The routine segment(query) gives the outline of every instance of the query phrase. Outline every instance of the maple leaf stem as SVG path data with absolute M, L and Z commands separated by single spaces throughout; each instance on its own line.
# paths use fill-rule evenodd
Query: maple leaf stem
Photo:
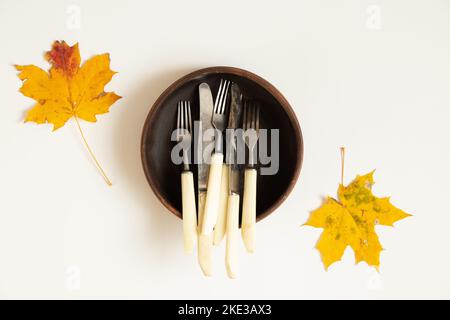
M 345 147 L 340 147 L 341 163 L 341 185 L 343 185 L 344 181 L 344 172 L 345 156 Z
M 91 156 L 95 163 L 103 178 L 108 185 L 108 186 L 112 186 L 112 183 L 104 171 L 99 162 L 95 156 L 86 139 L 83 132 L 81 127 L 77 116 L 75 115 L 74 117 L 81 136 L 84 143 Z

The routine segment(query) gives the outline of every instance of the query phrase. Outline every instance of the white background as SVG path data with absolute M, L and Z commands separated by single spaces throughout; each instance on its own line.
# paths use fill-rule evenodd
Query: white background
M 210 1 L 0 1 L 0 84 L 1 90 L 0 129 L 0 298 L 194 298 L 450 298 L 450 211 L 449 207 L 450 155 L 450 0 L 412 0 Z M 159 203 L 146 182 L 141 165 L 139 146 L 142 127 L 149 109 L 160 93 L 177 78 L 197 69 L 216 65 L 228 65 L 247 69 L 267 79 L 285 95 L 297 113 L 305 138 L 305 157 L 300 179 L 291 195 L 276 212 L 258 225 L 257 254 L 245 255 L 241 246 L 241 270 L 239 280 L 227 280 L 223 263 L 223 246 L 215 252 L 215 277 L 207 279 L 203 277 L 194 257 L 183 254 L 181 222 Z M 48 68 L 41 54 L 57 39 L 80 43 L 82 60 L 103 52 L 111 53 L 113 69 L 119 71 L 107 88 L 123 96 L 96 124 L 82 123 L 88 140 L 113 181 L 113 187 L 108 188 L 95 169 L 83 145 L 73 120 L 52 134 L 50 125 L 23 124 L 24 113 L 34 102 L 18 93 L 20 83 L 12 64 L 33 64 Z M 365 173 L 377 167 L 374 194 L 381 196 L 392 195 L 392 203 L 415 216 L 397 223 L 395 228 L 378 226 L 379 237 L 386 250 L 382 253 L 380 274 L 363 264 L 355 266 L 352 252 L 348 248 L 342 261 L 325 272 L 314 246 L 321 230 L 300 226 L 325 195 L 334 195 L 340 178 L 339 150 L 341 144 L 347 148 L 345 181 L 349 182 L 357 173 Z

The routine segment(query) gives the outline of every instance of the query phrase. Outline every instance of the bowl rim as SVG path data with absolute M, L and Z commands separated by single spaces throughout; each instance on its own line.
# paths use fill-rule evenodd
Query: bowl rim
M 304 145 L 302 133 L 298 119 L 293 109 L 285 97 L 273 85 L 263 78 L 249 71 L 240 68 L 227 66 L 214 66 L 196 70 L 181 77 L 166 88 L 153 104 L 145 120 L 141 136 L 141 160 L 145 176 L 153 192 L 161 203 L 172 213 L 176 216 L 181 219 L 182 217 L 181 213 L 164 198 L 157 188 L 150 174 L 150 170 L 146 160 L 147 148 L 146 139 L 149 129 L 149 125 L 156 112 L 170 95 L 183 84 L 192 79 L 216 73 L 218 74 L 225 73 L 243 77 L 255 82 L 269 92 L 278 102 L 287 114 L 293 128 L 297 142 L 297 160 L 295 165 L 294 174 L 288 186 L 282 195 L 266 210 L 257 216 L 257 221 L 261 221 L 275 211 L 286 199 L 289 196 L 298 180 L 303 163 Z

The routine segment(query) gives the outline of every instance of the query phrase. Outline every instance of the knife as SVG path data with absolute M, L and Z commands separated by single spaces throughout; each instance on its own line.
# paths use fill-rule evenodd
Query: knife
M 204 218 L 204 208 L 206 197 L 207 186 L 209 167 L 208 163 L 210 159 L 204 159 L 203 156 L 210 142 L 204 140 L 203 133 L 205 131 L 212 128 L 213 99 L 210 87 L 207 83 L 200 83 L 199 88 L 200 114 L 200 120 L 199 133 L 197 143 L 198 177 L 198 249 L 198 260 L 202 271 L 205 276 L 212 276 L 212 257 L 213 235 L 211 234 L 204 235 L 201 231 Z
M 231 144 L 229 151 L 228 165 L 229 165 L 228 197 L 226 229 L 226 257 L 225 257 L 227 273 L 230 278 L 236 278 L 237 274 L 237 246 L 239 230 L 239 213 L 240 191 L 240 176 L 239 165 L 237 162 L 237 145 L 239 137 L 233 132 L 229 130 L 227 131 L 230 135 L 228 140 Z M 233 83 L 231 87 L 231 102 L 228 129 L 236 129 L 240 128 L 242 110 L 241 99 L 241 93 L 238 85 Z

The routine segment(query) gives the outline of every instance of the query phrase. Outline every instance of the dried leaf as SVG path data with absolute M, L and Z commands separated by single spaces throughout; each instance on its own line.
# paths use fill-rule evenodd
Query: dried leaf
M 108 112 L 111 105 L 121 97 L 113 92 L 104 92 L 104 87 L 111 79 L 115 72 L 110 69 L 110 61 L 109 54 L 96 55 L 80 66 L 81 60 L 78 45 L 69 46 L 63 41 L 55 41 L 50 52 L 44 56 L 51 65 L 49 73 L 33 65 L 15 65 L 16 69 L 21 72 L 17 75 L 23 82 L 20 92 L 36 101 L 34 107 L 28 111 L 25 121 L 32 121 L 39 124 L 48 123 L 53 124 L 53 130 L 60 128 L 73 116 L 92 122 L 96 122 L 96 115 Z
M 383 249 L 375 231 L 375 226 L 379 224 L 393 227 L 393 223 L 410 215 L 392 205 L 388 198 L 379 198 L 373 195 L 371 189 L 374 183 L 373 172 L 362 176 L 358 176 L 347 186 L 340 185 L 338 191 L 338 200 L 328 197 L 322 206 L 311 213 L 309 220 L 304 224 L 311 226 L 324 229 L 316 246 L 320 253 L 323 262 L 326 269 L 335 262 L 340 260 L 347 246 L 351 247 L 355 254 L 356 263 L 364 261 L 369 265 L 378 268 L 380 263 L 380 253 Z
M 40 124 L 49 123 L 53 124 L 53 130 L 60 128 L 72 117 L 74 117 L 84 143 L 101 174 L 108 185 L 112 184 L 89 146 L 77 118 L 96 123 L 96 115 L 108 112 L 111 105 L 122 97 L 112 92 L 104 92 L 104 87 L 112 78 L 115 72 L 110 69 L 110 61 L 109 54 L 96 55 L 80 66 L 81 61 L 78 44 L 70 46 L 64 41 L 54 41 L 51 51 L 46 53 L 45 58 L 52 65 L 48 72 L 34 65 L 15 65 L 19 72 L 18 76 L 23 82 L 20 93 L 35 100 L 36 104 L 26 113 L 25 122 L 31 121 Z

